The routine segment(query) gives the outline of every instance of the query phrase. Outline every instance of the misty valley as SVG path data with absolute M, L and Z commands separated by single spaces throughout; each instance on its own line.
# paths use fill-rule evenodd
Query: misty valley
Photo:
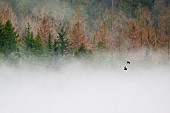
M 0 113 L 170 113 L 170 36 L 170 0 L 0 0 Z

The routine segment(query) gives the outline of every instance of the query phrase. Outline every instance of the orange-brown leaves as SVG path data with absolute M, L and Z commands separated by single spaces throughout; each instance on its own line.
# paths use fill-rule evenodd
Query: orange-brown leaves
M 129 37 L 130 39 L 131 46 L 134 50 L 136 47 L 142 46 L 142 39 L 143 41 L 142 36 L 142 32 L 141 32 L 139 27 L 137 23 L 135 21 L 131 21 L 133 22 L 130 22 L 130 27 L 129 25 L 130 29 Z M 141 44 L 140 42 L 141 40 Z
M 80 22 L 76 22 L 78 23 L 75 23 L 69 34 L 69 38 L 71 45 L 71 49 L 72 47 L 73 51 L 75 51 L 79 48 L 82 43 L 86 44 L 85 45 L 86 47 L 87 45 L 86 46 L 87 43 L 86 37 L 85 34 L 85 30 L 84 32 L 83 27 L 81 23 Z
M 143 27 L 139 26 L 137 22 L 136 21 L 132 21 L 131 23 L 129 37 L 131 41 L 131 45 L 130 49 L 140 49 L 144 47 L 145 48 L 156 49 L 157 47 L 158 38 L 157 38 L 155 30 L 152 26 Z
M 104 44 L 100 46 L 104 46 L 104 48 L 102 49 L 104 49 L 108 48 L 109 36 L 109 30 L 107 25 L 106 22 L 102 22 L 102 23 L 98 30 L 95 34 L 93 38 L 93 43 L 95 48 L 96 47 L 100 45 L 98 44 Z
M 44 45 L 45 43 L 45 45 L 48 43 L 48 39 L 49 33 L 52 37 L 52 42 L 54 42 L 54 34 L 52 30 L 53 30 L 52 25 L 49 20 L 45 17 L 43 18 L 42 18 L 38 31 L 40 34 L 41 39 Z
M 13 26 L 17 27 L 17 19 L 15 14 L 12 10 L 8 5 L 9 4 L 5 2 L 1 2 L 0 5 L 0 22 L 1 20 L 2 24 L 5 24 L 7 20 L 10 20 L 13 25 Z

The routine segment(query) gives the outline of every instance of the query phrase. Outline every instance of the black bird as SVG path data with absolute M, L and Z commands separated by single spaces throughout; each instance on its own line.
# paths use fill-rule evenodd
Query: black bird
M 130 61 L 127 61 L 127 64 L 130 64 Z
M 126 65 L 124 68 L 125 72 L 127 69 Z

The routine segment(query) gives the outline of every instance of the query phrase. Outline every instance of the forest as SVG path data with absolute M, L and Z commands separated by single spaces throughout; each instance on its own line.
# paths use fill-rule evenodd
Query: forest
M 135 55 L 142 60 L 152 56 L 156 62 L 166 62 L 170 60 L 170 13 L 169 0 L 47 0 L 2 0 L 0 3 L 0 63 L 7 62 L 13 63 L 15 64 L 21 61 L 36 59 L 36 60 L 53 62 L 57 58 L 73 59 L 76 58 L 87 58 L 92 56 L 96 53 L 103 53 L 118 54 L 123 57 L 129 55 Z M 152 54 L 153 53 L 159 53 L 157 54 Z

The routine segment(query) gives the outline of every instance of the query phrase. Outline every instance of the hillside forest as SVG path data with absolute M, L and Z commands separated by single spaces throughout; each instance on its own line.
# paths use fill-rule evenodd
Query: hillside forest
M 0 3 L 0 63 L 7 62 L 16 64 L 25 60 L 30 61 L 34 59 L 41 61 L 53 62 L 57 59 L 61 58 L 66 59 L 87 58 L 92 56 L 97 53 L 104 53 L 115 54 L 124 57 L 131 55 L 141 60 L 152 57 L 157 63 L 170 61 L 170 13 L 169 0 L 47 0 L 1 0 Z

